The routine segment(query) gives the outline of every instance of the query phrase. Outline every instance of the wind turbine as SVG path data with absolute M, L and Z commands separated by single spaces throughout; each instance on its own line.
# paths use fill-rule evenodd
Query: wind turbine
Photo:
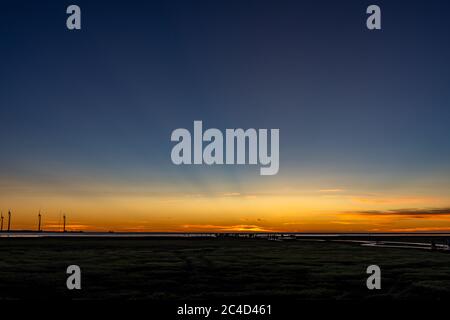
M 3 216 L 3 212 L 0 213 L 1 219 L 1 225 L 0 232 L 4 231 L 3 230 L 3 223 L 4 217 Z
M 8 227 L 7 231 L 10 232 L 11 222 L 11 212 L 9 209 L 8 214 Z
M 64 213 L 63 218 L 63 232 L 66 232 L 66 216 Z
M 38 218 L 38 232 L 42 231 L 41 230 L 41 214 L 39 209 Z

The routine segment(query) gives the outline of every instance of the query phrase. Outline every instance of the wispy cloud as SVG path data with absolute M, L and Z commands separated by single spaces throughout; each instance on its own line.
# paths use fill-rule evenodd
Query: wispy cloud
M 66 230 L 74 231 L 79 230 L 90 230 L 99 229 L 88 225 L 82 224 L 67 224 L 66 226 Z M 61 224 L 45 224 L 43 227 L 43 229 L 53 231 L 58 231 L 62 229 L 63 228 Z
M 322 189 L 318 190 L 318 192 L 323 193 L 336 193 L 343 192 L 346 190 L 338 188 L 333 188 L 335 189 Z
M 223 196 L 226 197 L 234 197 L 241 196 L 241 193 L 237 192 L 232 192 L 228 193 L 224 193 Z
M 438 231 L 444 232 L 448 232 L 450 231 L 450 227 L 413 227 L 409 228 L 396 228 L 389 230 L 392 232 L 440 232 Z
M 204 230 L 213 231 L 222 231 L 245 232 L 249 232 L 253 231 L 256 232 L 260 232 L 271 231 L 271 230 L 261 226 L 255 225 L 243 225 L 245 224 L 237 225 L 219 225 L 201 224 L 197 224 L 193 225 L 190 224 L 181 226 L 185 229 L 188 229 L 192 231 L 201 230 L 206 231 Z
M 365 204 L 372 204 L 379 205 L 377 204 L 404 205 L 420 205 L 420 203 L 430 203 L 442 200 L 436 197 L 428 197 L 406 196 L 391 196 L 379 195 L 375 194 L 369 195 L 365 195 L 353 196 L 351 198 L 352 201 Z
M 423 217 L 432 216 L 450 216 L 450 207 L 445 207 L 443 208 L 407 208 L 403 209 L 381 210 L 373 210 L 355 211 L 351 211 L 343 212 L 346 214 L 353 214 L 369 216 L 403 216 L 419 218 Z

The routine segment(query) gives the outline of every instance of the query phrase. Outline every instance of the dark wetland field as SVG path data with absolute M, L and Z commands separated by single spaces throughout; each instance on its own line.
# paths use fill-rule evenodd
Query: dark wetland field
M 373 247 L 363 247 L 358 244 L 311 240 L 271 241 L 264 239 L 218 239 L 90 238 L 2 238 L 0 242 L 0 299 L 145 299 L 155 301 L 200 301 L 210 299 L 251 299 L 326 300 L 423 299 L 442 300 L 450 298 L 450 253 L 429 250 Z M 66 289 L 66 267 L 73 264 L 79 265 L 82 271 L 82 289 L 70 291 Z M 373 264 L 380 265 L 382 272 L 382 290 L 368 290 L 366 286 L 366 267 Z

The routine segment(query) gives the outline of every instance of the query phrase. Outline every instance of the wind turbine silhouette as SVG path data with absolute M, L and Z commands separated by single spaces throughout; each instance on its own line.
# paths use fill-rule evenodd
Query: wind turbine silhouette
M 41 214 L 39 209 L 38 218 L 38 232 L 42 231 L 41 230 Z
M 9 209 L 8 214 L 8 226 L 7 231 L 10 232 L 11 220 L 11 212 Z
M 63 218 L 63 232 L 66 232 L 66 216 L 64 213 Z

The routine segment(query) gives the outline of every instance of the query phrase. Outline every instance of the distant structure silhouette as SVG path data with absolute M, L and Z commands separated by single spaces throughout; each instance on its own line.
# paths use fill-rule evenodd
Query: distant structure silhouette
M 8 232 L 10 231 L 11 223 L 11 211 L 8 211 L 8 226 L 7 230 Z
M 63 218 L 63 232 L 66 232 L 66 216 L 64 213 Z
M 39 210 L 38 219 L 38 232 L 42 231 L 41 230 L 41 214 Z
M 4 231 L 3 230 L 3 220 L 4 222 L 3 212 L 0 213 L 1 223 L 0 232 Z

